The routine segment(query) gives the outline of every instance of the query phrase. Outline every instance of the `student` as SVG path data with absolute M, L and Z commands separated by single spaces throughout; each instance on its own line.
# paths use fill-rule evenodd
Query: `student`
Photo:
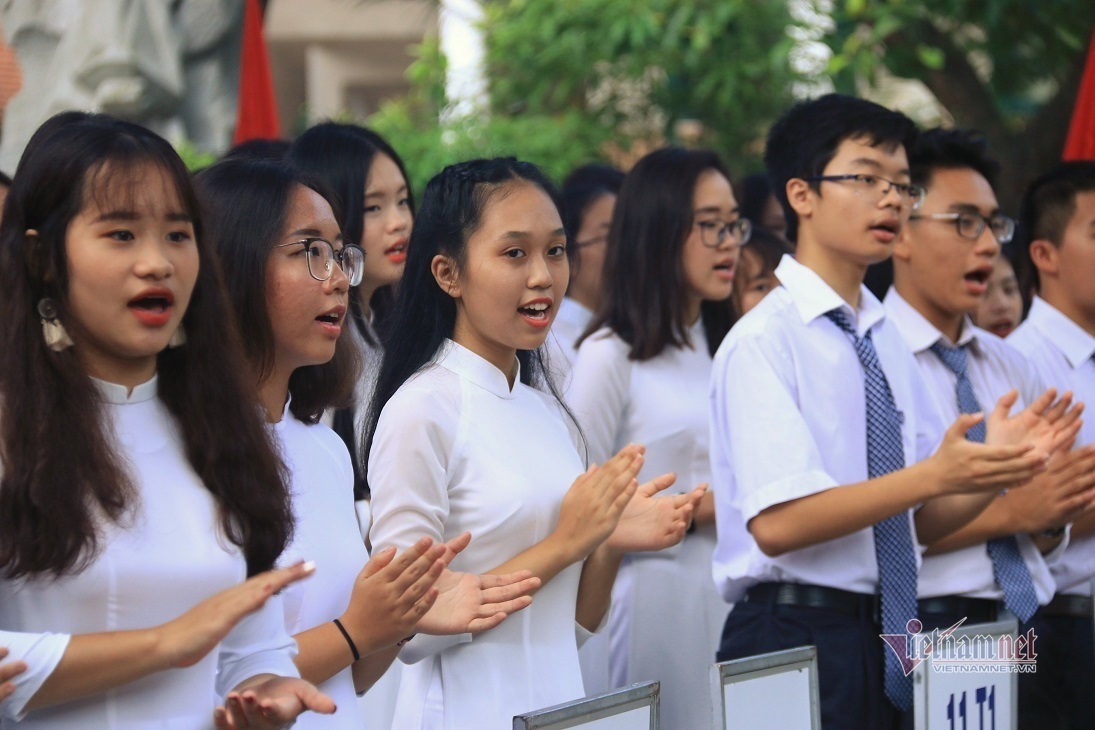
M 887 257 L 923 190 L 910 183 L 906 149 L 916 137 L 911 120 L 866 100 L 829 95 L 793 106 L 769 131 L 765 161 L 787 216 L 789 237 L 797 243 L 795 258 L 785 257 L 776 272 L 782 285 L 738 322 L 719 348 L 713 365 L 711 450 L 718 534 L 713 573 L 725 600 L 736 603 L 725 624 L 719 661 L 808 644 L 818 646 L 822 722 L 826 728 L 894 727 L 911 703 L 911 685 L 879 638 L 879 633 L 903 633 L 916 611 L 917 540 L 930 543 L 971 519 L 999 489 L 1023 484 L 1042 468 L 1047 457 L 1028 443 L 985 445 L 966 441 L 964 432 L 982 420 L 979 415 L 961 415 L 945 433 L 916 365 L 879 303 L 861 284 L 866 267 Z M 1033 408 L 1009 420 L 1007 398 L 987 418 L 990 443 L 1018 441 L 1043 420 L 1038 414 L 1050 405 L 1045 397 Z
M 1022 321 L 1024 304 L 1015 271 L 1008 254 L 1002 253 L 994 261 L 992 272 L 988 279 L 985 293 L 981 298 L 977 308 L 970 316 L 975 325 L 1001 338 L 1006 337 L 1014 331 Z
M 0 704 L 4 725 L 39 728 L 130 727 L 166 723 L 184 728 L 227 727 L 280 727 L 305 710 L 334 711 L 331 700 L 299 678 L 292 662 L 294 646 L 280 622 L 281 603 L 270 594 L 312 572 L 306 563 L 270 573 L 293 527 L 284 472 L 254 408 L 215 261 L 209 257 L 188 172 L 168 143 L 142 127 L 101 116 L 68 111 L 42 124 L 23 154 L 0 228 L 0 420 L 0 473 L 0 643 L 29 668 L 14 678 L 15 692 Z
M 354 460 L 356 497 L 364 534 L 368 532 L 367 486 L 362 475 L 364 466 L 359 452 L 365 415 L 382 357 L 381 319 L 393 296 L 393 287 L 402 275 L 413 219 L 414 203 L 403 162 L 394 149 L 377 133 L 357 125 L 324 121 L 305 131 L 290 147 L 288 160 L 327 186 L 340 202 L 339 224 L 346 240 L 360 246 L 366 254 L 361 283 L 352 289 L 349 320 L 366 363 L 354 393 L 354 406 L 336 413 L 331 424 L 346 444 Z
M 641 449 L 631 445 L 602 465 L 584 471 L 563 407 L 544 378 L 542 347 L 567 283 L 566 237 L 553 187 L 534 165 L 507 158 L 465 162 L 447 167 L 428 184 L 417 219 L 405 275 L 392 314 L 392 328 L 370 414 L 368 474 L 376 517 L 371 535 L 375 547 L 404 546 L 423 534 L 442 540 L 470 529 L 477 540 L 452 562 L 455 569 L 496 574 L 526 568 L 544 581 L 531 607 L 491 631 L 433 644 L 410 643 L 421 661 L 404 669 L 395 726 L 402 728 L 490 728 L 510 726 L 513 715 L 582 697 L 576 638 L 599 628 L 607 610 L 612 584 L 623 553 L 636 549 L 659 549 L 679 542 L 702 488 L 687 495 L 659 498 L 652 495 L 673 482 L 668 475 L 637 488 L 634 477 L 642 465 Z
M 603 304 L 580 345 L 567 399 L 586 435 L 592 460 L 600 462 L 628 443 L 643 443 L 649 449 L 646 476 L 665 471 L 677 473 L 679 485 L 706 483 L 709 478 L 707 396 L 712 354 L 730 327 L 728 305 L 738 253 L 751 234 L 750 221 L 742 218 L 724 165 L 713 152 L 666 148 L 643 157 L 625 177 L 609 237 Z M 717 642 L 728 610 L 710 579 L 711 557 L 715 544 L 713 495 L 705 494 L 694 515 L 692 530 L 677 547 L 658 552 L 637 554 L 627 559 L 614 588 L 609 626 L 611 682 L 615 688 L 655 678 L 661 682 L 661 717 L 666 727 L 702 727 L 710 722 L 707 679 L 713 647 Z M 666 625 L 688 625 L 687 632 L 665 632 Z
M 1074 391 L 1078 400 L 1095 403 L 1095 292 L 1090 282 L 1095 266 L 1095 161 L 1065 162 L 1037 179 L 1025 192 L 1021 208 L 1017 262 L 1021 280 L 1030 283 L 1036 293 L 1027 318 L 1008 339 L 1008 343 L 1026 355 L 1042 379 L 1050 385 Z M 1079 728 L 1095 726 L 1095 707 L 1090 694 L 1095 682 L 1095 640 L 1092 623 L 1092 579 L 1095 575 L 1095 516 L 1090 512 L 1072 524 L 1070 543 L 1061 559 L 1050 565 L 1058 594 L 1042 611 L 1035 630 L 1039 637 L 1038 673 L 1045 675 L 1046 696 L 1040 706 L 1046 711 L 1040 726 Z M 1087 419 L 1077 442 L 1088 447 L 1095 443 L 1095 421 Z M 1052 663 L 1041 660 L 1042 652 L 1056 658 Z
M 296 529 L 283 561 L 298 555 L 311 555 L 318 567 L 314 581 L 288 589 L 284 598 L 286 624 L 301 648 L 295 660 L 303 675 L 335 700 L 340 708 L 336 717 L 302 718 L 298 727 L 365 727 L 354 695 L 368 689 L 393 661 L 404 638 L 413 632 L 452 633 L 487 630 L 531 600 L 518 595 L 539 585 L 527 576 L 467 576 L 441 571 L 452 555 L 442 546 L 420 541 L 398 558 L 391 549 L 369 561 L 351 507 L 353 478 L 348 453 L 336 434 L 317 421 L 331 401 L 353 389 L 356 379 L 356 346 L 336 346 L 346 322 L 349 291 L 362 275 L 363 251 L 344 242 L 332 207 L 316 183 L 277 162 L 224 161 L 202 172 L 196 180 L 211 241 L 220 255 L 231 298 L 245 337 L 246 352 L 266 413 L 290 474 Z M 467 542 L 467 535 L 457 537 L 457 549 Z
M 735 270 L 733 291 L 730 299 L 735 321 L 743 316 L 780 284 L 774 273 L 783 255 L 790 254 L 792 250 L 785 240 L 763 228 L 754 228 L 747 245 L 742 247 Z
M 1017 388 L 1020 407 L 1037 399 L 1044 386 L 1022 354 L 968 320 L 984 295 L 1002 246 L 1010 242 L 1016 222 L 1001 213 L 993 189 L 998 167 L 981 139 L 961 130 L 934 129 L 922 134 L 909 154 L 912 181 L 926 189 L 925 199 L 903 230 L 893 252 L 895 283 L 884 302 L 886 314 L 913 353 L 942 413 L 948 418 L 981 410 L 980 403 L 992 403 Z M 1068 453 L 1067 443 L 1063 453 L 1053 454 L 1054 467 L 1008 497 L 1000 498 L 966 526 L 930 547 L 919 574 L 919 618 L 925 631 L 948 628 L 963 618 L 969 623 L 996 621 L 1005 607 L 1018 617 L 1021 634 L 1030 626 L 1040 605 L 1048 603 L 1056 589 L 1046 561 L 1064 548 L 1064 531 L 1057 529 L 1091 504 L 1095 482 L 1095 449 Z M 1012 516 L 1012 500 L 1074 501 L 1082 498 L 1074 513 L 1056 514 L 1051 522 L 1026 531 Z M 1025 674 L 1019 678 L 1020 725 L 1037 724 L 1042 710 L 1031 703 L 1047 673 Z M 970 440 L 984 439 L 984 431 L 976 427 L 966 434 Z M 1053 659 L 1042 653 L 1043 664 Z M 1080 429 L 1076 420 L 1071 434 Z
M 772 189 L 768 175 L 763 171 L 745 176 L 737 186 L 740 192 L 742 216 L 754 223 L 754 230 L 765 230 L 781 238 L 786 238 L 786 221 L 783 209 Z
M 566 179 L 561 192 L 564 224 L 570 243 L 567 250 L 570 261 L 570 277 L 566 296 L 561 302 L 548 339 L 552 346 L 549 362 L 560 381 L 566 380 L 576 356 L 578 340 L 601 305 L 607 241 L 619 190 L 624 174 L 610 165 L 588 164 L 575 169 Z

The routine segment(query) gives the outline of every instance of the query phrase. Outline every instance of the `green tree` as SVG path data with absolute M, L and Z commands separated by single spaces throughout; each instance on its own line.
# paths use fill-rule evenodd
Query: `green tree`
M 388 104 L 369 121 L 406 154 L 416 185 L 421 181 L 420 167 L 429 167 L 429 175 L 443 163 L 471 155 L 515 153 L 543 165 L 558 176 L 584 161 L 607 158 L 625 162 L 666 141 L 710 146 L 722 153 L 736 173 L 758 169 L 767 125 L 790 101 L 791 84 L 796 78 L 788 61 L 794 43 L 785 30 L 794 23 L 784 3 L 741 0 L 492 0 L 484 5 L 489 94 L 484 118 L 466 119 L 443 131 L 436 121 L 446 102 L 443 89 L 444 63 L 435 43 L 424 44 L 412 72 L 412 95 Z M 683 141 L 675 136 L 682 120 L 694 120 L 695 135 Z
M 1003 166 L 999 191 L 1002 202 L 1012 210 L 1023 187 L 1031 178 L 1059 160 L 1084 63 L 1086 48 L 1095 26 L 1095 3 L 1090 0 L 917 0 L 835 0 L 832 11 L 835 28 L 824 39 L 834 52 L 828 68 L 838 90 L 853 93 L 864 83 L 876 83 L 883 71 L 898 77 L 920 79 L 946 109 L 956 126 L 982 131 Z

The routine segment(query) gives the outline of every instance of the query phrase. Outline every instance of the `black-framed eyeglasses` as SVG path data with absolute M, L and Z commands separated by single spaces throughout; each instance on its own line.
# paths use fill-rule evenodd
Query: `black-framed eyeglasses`
M 328 240 L 318 237 L 309 237 L 304 239 L 276 245 L 280 248 L 288 246 L 300 245 L 304 247 L 309 274 L 317 281 L 326 281 L 332 276 L 333 266 L 337 263 L 347 277 L 350 286 L 356 286 L 361 283 L 364 269 L 365 251 L 357 245 L 347 243 L 338 249 Z
M 952 221 L 955 225 L 958 235 L 969 240 L 978 240 L 987 226 L 998 243 L 1003 245 L 1012 241 L 1016 227 L 1016 221 L 1010 217 L 1000 214 L 987 217 L 975 212 L 964 212 L 960 213 L 940 213 L 910 216 L 910 220 L 925 219 Z
M 750 239 L 752 231 L 752 222 L 746 218 L 739 218 L 733 222 L 727 223 L 720 220 L 709 220 L 695 221 L 700 231 L 700 238 L 703 245 L 709 248 L 718 248 L 723 244 L 727 237 L 731 237 L 734 243 L 739 246 L 746 244 Z
M 907 202 L 913 210 L 918 209 L 925 195 L 925 189 L 921 186 L 910 183 L 900 183 L 872 174 L 843 174 L 839 175 L 823 175 L 804 178 L 807 182 L 847 182 L 858 193 L 873 195 L 880 199 L 892 189 L 896 190 L 903 201 Z

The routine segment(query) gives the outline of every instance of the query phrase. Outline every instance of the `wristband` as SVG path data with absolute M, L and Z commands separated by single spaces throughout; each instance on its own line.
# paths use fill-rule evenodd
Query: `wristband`
M 333 622 L 342 634 L 344 637 L 352 653 L 355 662 L 361 659 L 360 654 L 355 644 L 347 631 L 342 624 L 339 619 L 335 618 Z

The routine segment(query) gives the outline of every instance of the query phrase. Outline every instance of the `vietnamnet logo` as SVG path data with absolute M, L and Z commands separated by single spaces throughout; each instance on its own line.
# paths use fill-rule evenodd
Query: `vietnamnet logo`
M 922 622 L 912 618 L 907 624 L 907 634 L 880 634 L 880 637 L 895 654 L 906 676 L 910 674 L 923 662 L 931 658 L 933 670 L 943 673 L 1035 673 L 1036 667 L 1035 635 L 1032 628 L 1019 636 L 963 633 L 955 636 L 955 631 L 966 622 L 965 617 L 949 628 L 922 634 Z

